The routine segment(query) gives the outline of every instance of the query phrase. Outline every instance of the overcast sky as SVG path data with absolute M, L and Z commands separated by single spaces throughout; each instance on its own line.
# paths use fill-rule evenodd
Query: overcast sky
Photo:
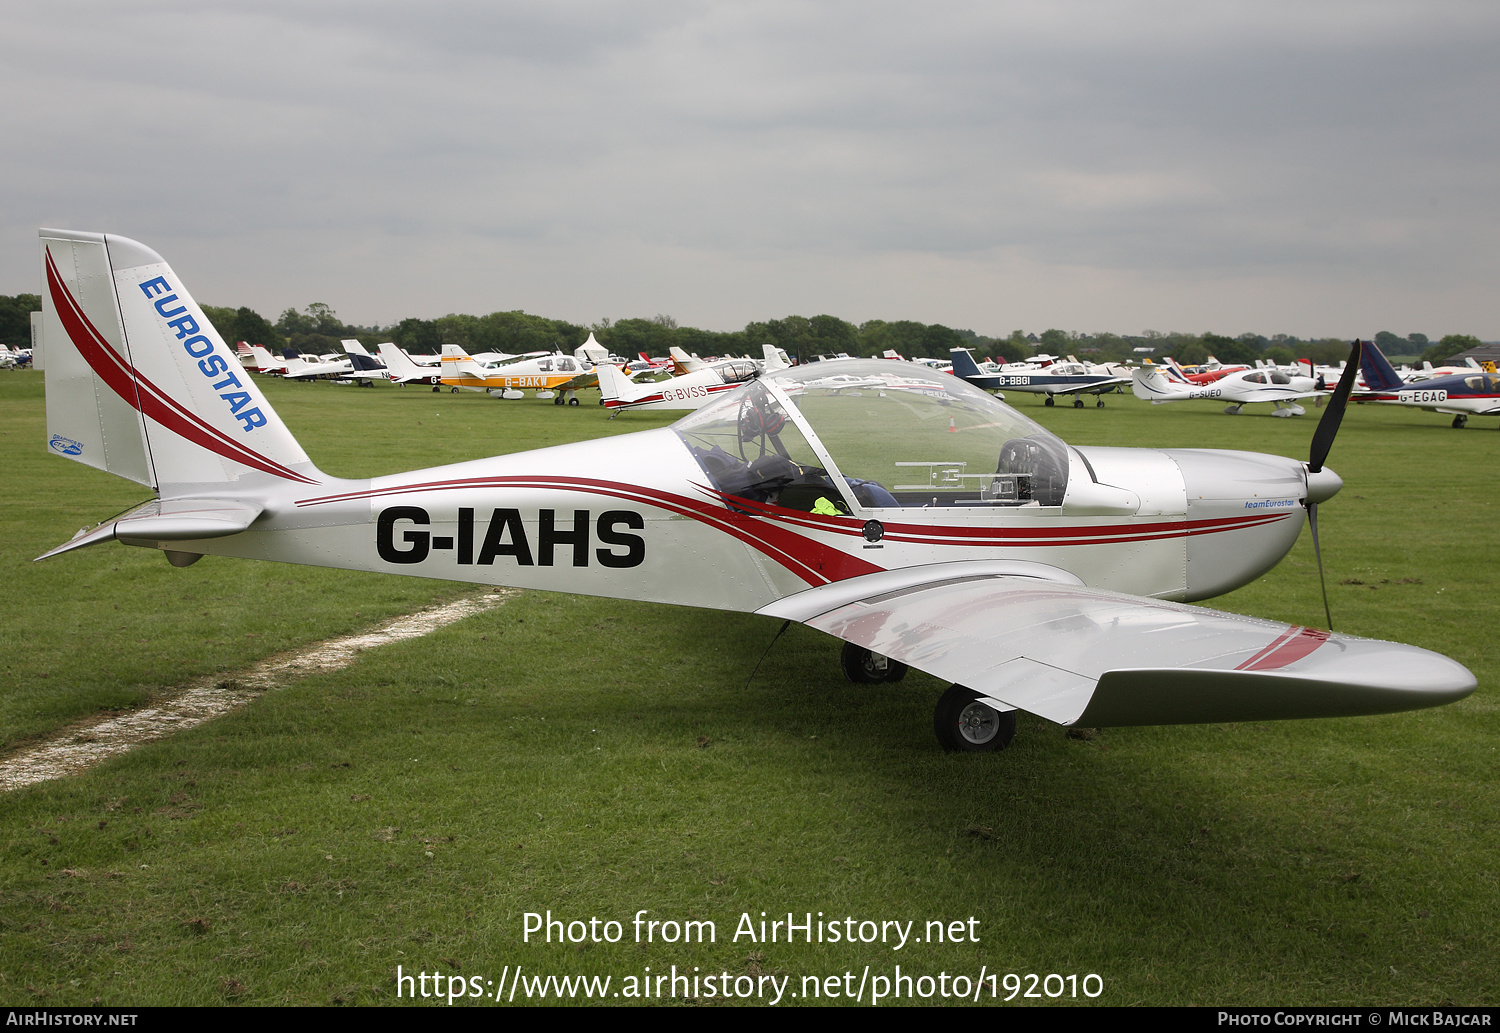
M 683 323 L 721 330 L 789 314 L 922 320 L 999 335 L 1017 328 L 1137 333 L 1145 329 L 1348 336 L 1386 330 L 1500 338 L 1500 4 L 1491 2 L 1097 3 L 681 3 L 69 2 L 5 2 L 0 21 L 0 294 L 39 290 L 38 226 L 120 232 L 162 252 L 202 303 L 252 306 L 266 316 L 321 300 L 358 323 L 516 308 L 577 322 L 668 313 Z

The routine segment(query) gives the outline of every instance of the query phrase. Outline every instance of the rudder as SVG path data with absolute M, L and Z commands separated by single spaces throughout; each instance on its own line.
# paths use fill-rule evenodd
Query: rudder
M 43 330 L 48 350 L 47 398 L 49 449 L 153 488 L 165 499 L 267 478 L 317 484 L 321 475 L 168 264 L 152 250 L 127 237 L 44 228 L 40 233 L 43 270 Z

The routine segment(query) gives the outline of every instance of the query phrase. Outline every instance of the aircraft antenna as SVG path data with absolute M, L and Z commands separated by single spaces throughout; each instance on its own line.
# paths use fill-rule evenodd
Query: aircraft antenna
M 787 629 L 793 621 L 786 620 L 768 645 L 762 656 L 757 662 L 747 678 L 745 689 L 748 689 L 754 676 L 762 662 L 769 653 L 776 642 Z

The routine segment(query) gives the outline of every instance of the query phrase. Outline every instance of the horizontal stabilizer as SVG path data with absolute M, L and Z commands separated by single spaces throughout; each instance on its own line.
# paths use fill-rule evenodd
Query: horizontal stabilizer
M 994 701 L 1064 724 L 1103 726 L 1213 722 L 1378 714 L 1445 704 L 1468 696 L 1477 684 L 1472 674 L 1458 663 L 1428 650 L 1098 590 L 1020 573 L 963 571 L 967 564 L 942 564 L 911 570 L 869 575 L 791 596 L 758 612 L 792 619 L 973 690 Z
M 263 507 L 256 503 L 233 499 L 185 498 L 168 500 L 151 500 L 90 530 L 81 531 L 69 542 L 42 555 L 37 560 L 45 559 L 83 547 L 117 539 L 132 542 L 192 541 L 233 535 L 246 530 L 263 511 Z

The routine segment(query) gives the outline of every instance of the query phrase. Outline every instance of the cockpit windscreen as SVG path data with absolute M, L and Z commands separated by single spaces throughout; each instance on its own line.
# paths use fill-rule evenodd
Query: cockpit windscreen
M 993 396 L 953 376 L 913 364 L 879 360 L 850 360 L 809 364 L 766 374 L 757 383 L 718 399 L 673 425 L 720 491 L 754 501 L 821 513 L 848 512 L 847 495 L 862 509 L 946 506 L 1005 507 L 1058 506 L 1065 494 L 1069 461 L 1065 443 Z M 842 477 L 846 492 L 836 488 L 830 466 Z

